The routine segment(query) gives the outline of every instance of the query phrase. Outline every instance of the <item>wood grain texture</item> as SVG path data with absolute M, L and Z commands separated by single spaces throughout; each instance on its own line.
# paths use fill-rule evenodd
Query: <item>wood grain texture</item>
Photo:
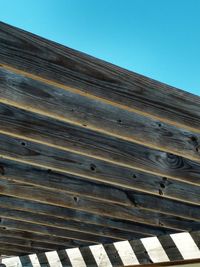
M 0 156 L 4 158 L 10 159 L 53 170 L 69 174 L 77 175 L 81 177 L 116 185 L 122 185 L 122 181 L 128 185 L 131 177 L 133 184 L 134 182 L 134 173 L 132 169 L 123 167 L 100 160 L 94 159 L 90 157 L 82 156 L 75 153 L 65 151 L 32 142 L 27 142 L 22 139 L 12 137 L 0 134 Z M 151 153 L 150 155 L 146 149 L 146 156 L 149 158 L 149 162 L 155 161 L 158 168 L 164 177 L 172 176 L 185 182 L 186 182 L 198 185 L 200 181 L 199 176 L 200 165 L 193 161 L 187 160 L 172 154 L 166 154 L 160 151 L 160 155 Z M 138 155 L 140 155 L 140 151 L 138 151 Z M 141 161 L 139 157 L 137 161 Z
M 47 40 L 45 39 L 10 26 L 1 22 L 0 27 L 0 38 L 1 64 L 10 66 L 17 69 L 30 73 L 34 78 L 43 79 L 52 83 L 63 85 L 64 88 L 85 95 L 89 95 L 105 101 L 114 106 L 119 106 L 132 111 L 165 121 L 169 123 L 193 130 L 199 133 L 200 117 L 200 102 L 199 98 L 191 94 L 177 89 L 129 71 L 82 53 Z M 166 104 L 163 108 L 163 100 Z
M 26 140 L 44 141 L 46 145 L 52 147 L 52 143 L 58 149 L 69 151 L 70 146 L 72 151 L 80 153 L 84 151 L 92 158 L 99 158 L 117 165 L 122 165 L 122 168 L 116 166 L 118 175 L 121 169 L 121 173 L 125 174 L 124 165 L 129 166 L 129 173 L 126 168 L 127 178 L 121 175 L 115 183 L 124 187 L 135 189 L 159 195 L 162 192 L 167 197 L 198 204 L 200 199 L 199 191 L 198 187 L 180 182 L 175 180 L 179 174 L 181 167 L 187 174 L 190 178 L 189 165 L 188 170 L 184 167 L 189 164 L 189 160 L 180 158 L 179 162 L 177 157 L 166 153 L 145 148 L 145 147 L 116 139 L 107 137 L 81 128 L 55 122 L 44 117 L 28 112 L 8 106 L 0 104 L 0 129 L 7 134 L 21 136 L 25 142 L 30 142 Z M 163 175 L 170 176 L 171 169 L 178 170 L 173 176 L 173 179 L 168 179 L 167 183 L 163 183 L 166 178 L 157 175 L 149 174 L 148 172 L 162 172 Z M 99 180 L 110 182 L 107 178 L 108 175 L 101 170 L 102 175 L 97 173 L 96 176 L 100 175 Z M 93 177 L 96 172 L 88 171 L 87 175 Z M 95 163 L 91 163 L 90 167 L 96 169 Z M 40 178 L 40 185 L 42 180 L 47 186 L 46 180 Z M 182 180 L 188 182 L 186 175 Z M 189 194 L 183 196 L 185 189 Z M 177 161 L 177 169 L 174 161 L 176 157 Z M 85 189 L 92 192 L 90 186 Z M 164 184 L 165 190 L 159 187 Z M 139 168 L 148 173 L 138 171 Z M 62 175 L 59 180 L 61 184 Z M 63 182 L 62 187 L 66 188 Z M 39 180 L 33 175 L 35 180 Z M 79 178 L 79 183 L 83 183 Z M 179 164 L 182 159 L 182 165 Z M 131 167 L 133 172 L 131 176 Z M 115 178 L 117 176 L 113 171 Z M 112 193 L 112 196 L 117 195 Z M 24 181 L 28 179 L 27 176 Z M 168 167 L 168 173 L 166 170 Z
M 8 231 L 13 233 L 11 234 L 10 232 L 10 235 L 4 232 L 2 236 L 2 233 L 0 236 L 0 243 L 5 244 L 11 244 L 19 246 L 23 248 L 24 247 L 31 248 L 42 249 L 45 251 L 49 251 L 57 249 L 65 249 L 68 247 L 64 245 L 66 244 L 60 245 L 62 244 L 50 244 L 45 242 L 45 241 L 46 240 L 41 238 L 47 237 L 48 239 L 48 236 L 41 235 L 41 237 L 40 241 L 33 241 L 29 239 L 19 238 L 20 234 L 18 234 L 16 238 L 15 233 L 17 231 Z
M 5 227 L 0 227 L 0 236 L 3 237 L 14 238 L 22 240 L 19 242 L 27 242 L 27 246 L 30 246 L 30 244 L 43 248 L 46 248 L 46 252 L 48 250 L 63 248 L 72 248 L 81 246 L 86 246 L 90 244 L 90 241 L 89 243 L 85 241 L 68 239 L 51 235 L 49 235 L 42 233 L 38 233 L 27 231 L 26 230 L 28 229 L 23 229 L 23 231 L 20 227 L 19 229 L 14 229 L 7 226 L 3 226 Z
M 200 230 L 200 98 L 94 58 L 15 28 L 0 22 L 0 244 L 0 253 L 7 251 L 19 255 L 66 247 L 83 246 L 100 243 L 108 243 L 121 240 L 126 240 L 179 231 L 189 231 Z M 169 249 L 171 259 L 177 253 L 170 238 L 164 239 L 160 241 Z M 116 253 L 116 249 L 110 248 L 111 252 Z M 42 262 L 45 254 L 40 254 Z
M 164 207 L 166 206 L 175 208 L 178 202 L 173 202 L 165 198 L 166 195 L 170 194 L 179 200 L 186 202 L 192 199 L 192 204 L 199 204 L 199 192 L 198 187 L 192 186 L 185 186 L 185 184 L 179 182 L 175 182 L 169 179 L 162 178 L 156 181 L 149 175 L 145 181 L 143 175 L 138 175 L 133 177 L 133 181 L 141 187 L 147 185 L 147 186 L 151 185 L 151 188 L 159 194 L 164 199 L 157 198 L 153 196 L 145 194 L 135 190 L 130 190 L 120 187 L 110 186 L 100 183 L 88 180 L 85 180 L 72 175 L 64 175 L 61 173 L 55 172 L 51 170 L 32 166 L 31 165 L 21 164 L 17 162 L 4 159 L 0 159 L 0 177 L 3 179 L 15 181 L 40 187 L 50 189 L 56 192 L 66 192 L 73 195 L 87 197 L 101 201 L 114 203 L 122 205 L 128 206 L 132 203 L 136 204 L 145 208 L 145 199 L 149 201 L 149 197 L 160 203 L 166 201 L 167 205 L 164 203 L 156 206 L 160 207 L 165 211 Z M 182 203 L 183 208 L 189 211 L 192 206 Z M 184 201 L 185 191 L 191 196 L 186 196 Z M 179 212 L 183 209 L 179 207 Z M 144 200 L 141 202 L 141 197 Z M 134 195 L 139 197 L 135 198 Z M 150 203 L 146 203 L 148 206 Z M 154 205 L 152 205 L 154 210 Z
M 45 249 L 37 249 L 33 247 L 32 248 L 17 246 L 19 245 L 13 244 L 14 245 L 10 244 L 0 243 L 0 251 L 1 253 L 1 249 L 5 251 L 12 251 L 12 252 L 14 251 L 21 254 L 27 254 L 40 253 L 45 252 Z
M 88 240 L 91 236 L 92 240 L 98 240 L 102 239 L 99 237 L 105 237 L 110 243 L 113 240 L 119 240 L 134 239 L 149 236 L 148 234 L 136 233 L 128 231 L 112 228 L 108 228 L 98 225 L 91 224 L 73 220 L 60 218 L 50 215 L 38 214 L 30 212 L 14 209 L 7 203 L 4 208 L 0 207 L 1 218 L 16 219 L 14 220 L 34 223 L 40 225 L 52 226 L 55 228 L 70 230 L 72 230 L 72 235 L 74 231 L 79 233 L 79 238 L 85 238 L 88 232 Z M 76 238 L 73 239 L 76 240 Z
M 28 232 L 43 234 L 51 236 L 59 237 L 63 239 L 63 241 L 72 240 L 81 241 L 80 246 L 82 242 L 83 243 L 91 244 L 106 243 L 110 243 L 119 240 L 119 239 L 112 238 L 94 235 L 93 235 L 89 233 L 77 232 L 73 230 L 66 229 L 60 228 L 53 226 L 49 226 L 42 224 L 37 223 L 37 220 L 34 221 L 34 216 L 31 218 L 33 222 L 30 222 L 30 218 L 29 216 L 29 221 L 23 221 L 23 216 L 21 221 L 17 220 L 14 218 L 5 218 L 8 217 L 12 217 L 8 215 L 6 216 L 1 218 L 0 226 L 9 229 L 11 228 L 17 230 L 21 230 L 26 229 L 27 233 Z
M 129 234 L 132 239 L 135 239 L 135 234 L 139 233 L 140 234 L 144 234 L 150 236 L 160 235 L 170 233 L 174 233 L 175 230 L 159 226 L 154 227 L 154 226 L 143 224 L 139 224 L 133 221 L 129 221 L 125 218 L 122 220 L 118 219 L 90 213 L 89 212 L 76 210 L 53 205 L 50 205 L 33 201 L 16 198 L 13 197 L 0 195 L 0 206 L 6 208 L 19 210 L 36 213 L 36 214 L 49 215 L 54 216 L 56 220 L 56 218 L 61 218 L 67 221 L 71 220 L 79 223 L 84 222 L 89 225 L 93 225 L 100 228 L 99 230 L 102 230 L 106 234 L 110 233 L 113 237 L 118 231 L 116 230 L 121 230 L 125 233 Z M 91 233 L 94 228 L 91 228 Z
M 198 150 L 200 134 L 195 133 L 166 124 L 119 108 L 111 106 L 100 101 L 94 100 L 87 97 L 78 95 L 74 93 L 70 93 L 61 88 L 53 87 L 31 79 L 8 72 L 0 67 L 0 79 L 1 83 L 0 98 L 2 103 L 9 104 L 27 110 L 41 114 L 62 121 L 112 136 L 132 142 L 146 145 L 146 146 L 183 156 L 193 160 L 200 161 L 200 154 Z
M 71 195 L 64 194 L 60 192 L 59 194 L 51 190 L 43 189 L 39 189 L 33 186 L 6 180 L 0 180 L 0 186 L 1 190 L 0 194 L 17 197 L 18 198 L 26 199 L 57 206 L 69 208 L 81 211 L 89 212 L 94 214 L 103 215 L 108 217 L 115 218 L 123 220 L 125 218 L 130 221 L 134 221 L 140 223 L 148 224 L 156 226 L 166 226 L 164 227 L 180 230 L 194 230 L 199 227 L 199 223 L 198 219 L 199 215 L 199 209 L 197 206 L 196 211 L 194 205 L 190 210 L 191 215 L 190 218 L 185 216 L 181 217 L 177 217 L 178 209 L 176 213 L 174 207 L 172 211 L 173 214 L 164 214 L 162 209 L 159 211 L 143 209 L 139 207 L 134 203 L 129 207 L 108 203 L 99 202 L 82 197 L 78 197 Z M 159 201 L 156 202 L 159 204 Z

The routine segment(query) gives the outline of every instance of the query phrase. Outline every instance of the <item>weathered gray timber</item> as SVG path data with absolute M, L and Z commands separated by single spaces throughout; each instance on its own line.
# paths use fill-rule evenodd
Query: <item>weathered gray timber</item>
M 66 90 L 70 90 L 80 95 L 85 95 L 93 99 L 103 100 L 111 105 L 126 109 L 170 123 L 184 128 L 188 128 L 196 132 L 200 132 L 200 102 L 199 98 L 191 94 L 135 73 L 82 53 L 24 31 L 5 24 L 1 22 L 0 45 L 1 65 L 5 67 L 8 66 L 12 69 L 27 73 L 27 76 L 32 77 L 36 79 L 45 81 L 49 84 L 60 85 Z
M 185 92 L 126 70 L 0 22 L 0 244 L 0 254 L 17 255 L 61 249 L 60 255 L 63 256 L 64 248 L 81 247 L 81 251 L 86 259 L 91 255 L 88 245 L 103 243 L 107 252 L 112 254 L 110 259 L 112 264 L 119 266 L 121 261 L 115 257 L 117 251 L 114 245 L 106 245 L 111 242 L 171 234 L 178 231 L 195 231 L 200 230 L 200 98 Z M 179 260 L 173 241 L 168 237 L 159 240 L 167 250 L 171 246 L 169 258 Z M 142 264 L 149 260 L 140 240 L 129 244 L 140 250 L 138 256 Z M 39 253 L 40 264 L 47 259 L 44 253 Z M 27 254 L 23 259 L 23 264 L 32 264 Z M 71 261 L 64 256 L 63 260 L 66 265 Z M 90 257 L 91 262 L 96 262 Z

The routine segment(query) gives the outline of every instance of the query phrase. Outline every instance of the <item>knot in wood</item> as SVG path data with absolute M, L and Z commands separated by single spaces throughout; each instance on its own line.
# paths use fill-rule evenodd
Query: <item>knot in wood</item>
M 182 168 L 184 165 L 183 158 L 177 155 L 171 154 L 172 153 L 167 153 L 167 164 L 171 169 L 175 169 Z

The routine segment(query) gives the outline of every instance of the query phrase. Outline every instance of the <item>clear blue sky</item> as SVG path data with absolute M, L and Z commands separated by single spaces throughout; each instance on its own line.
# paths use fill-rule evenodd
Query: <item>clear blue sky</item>
M 200 95 L 200 0 L 0 0 L 0 20 L 76 49 L 142 74 L 169 84 L 196 94 Z

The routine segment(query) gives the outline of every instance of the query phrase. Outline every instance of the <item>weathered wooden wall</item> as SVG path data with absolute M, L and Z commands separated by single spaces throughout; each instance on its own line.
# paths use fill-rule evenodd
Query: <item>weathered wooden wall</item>
M 5 24 L 0 22 L 0 218 L 0 254 L 19 255 L 57 249 L 133 239 L 183 231 L 200 230 L 200 98 L 185 92 L 126 70 Z

